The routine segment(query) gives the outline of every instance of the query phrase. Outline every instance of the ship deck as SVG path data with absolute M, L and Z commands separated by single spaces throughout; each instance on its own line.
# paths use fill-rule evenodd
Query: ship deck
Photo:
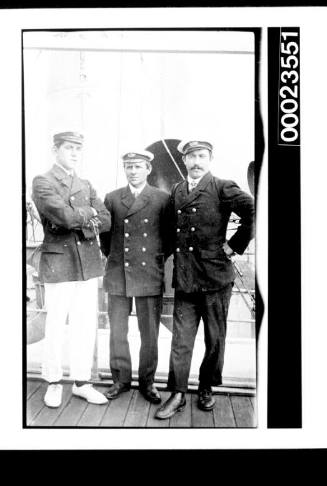
M 38 378 L 28 378 L 26 388 L 26 427 L 91 428 L 247 428 L 256 427 L 256 399 L 254 395 L 241 392 L 215 392 L 216 405 L 211 412 L 203 412 L 197 408 L 197 393 L 193 391 L 188 392 L 186 396 L 187 405 L 183 412 L 179 413 L 167 420 L 159 420 L 154 418 L 155 411 L 160 405 L 152 405 L 144 399 L 136 387 L 132 387 L 130 391 L 124 393 L 117 399 L 110 401 L 104 405 L 97 405 L 89 404 L 83 399 L 71 395 L 71 382 L 65 382 L 63 388 L 63 399 L 60 407 L 54 409 L 46 407 L 43 400 L 47 384 Z M 158 384 L 162 399 L 166 400 L 169 396 L 169 392 L 165 390 Z M 95 388 L 104 393 L 110 384 L 96 384 Z

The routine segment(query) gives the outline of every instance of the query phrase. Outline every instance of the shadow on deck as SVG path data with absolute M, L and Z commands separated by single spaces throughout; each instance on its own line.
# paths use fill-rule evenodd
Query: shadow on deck
M 256 427 L 256 398 L 252 396 L 240 395 L 235 395 L 231 393 L 220 393 L 215 395 L 216 404 L 212 412 L 203 412 L 197 408 L 197 394 L 191 392 L 186 395 L 187 403 L 184 411 L 167 420 L 159 420 L 154 418 L 155 411 L 160 405 L 152 405 L 144 399 L 137 389 L 133 389 L 105 405 L 97 405 L 89 404 L 84 400 L 71 395 L 71 383 L 65 383 L 63 387 L 63 397 L 61 407 L 54 409 L 49 408 L 44 405 L 43 399 L 47 386 L 45 382 L 29 379 L 27 383 L 26 402 L 26 427 L 81 427 L 156 428 L 248 428 Z M 160 390 L 163 401 L 169 397 L 170 393 L 164 390 Z M 96 389 L 104 393 L 109 386 L 97 385 Z

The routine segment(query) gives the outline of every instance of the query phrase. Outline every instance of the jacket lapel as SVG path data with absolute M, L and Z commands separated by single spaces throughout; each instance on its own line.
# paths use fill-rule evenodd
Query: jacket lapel
M 72 180 L 71 176 L 70 176 L 63 171 L 58 165 L 54 164 L 51 170 L 52 173 L 57 180 L 62 184 L 69 188 L 71 188 Z
M 206 187 L 212 178 L 212 174 L 208 171 L 203 177 L 198 184 L 195 189 L 189 193 L 187 188 L 188 184 L 187 180 L 184 181 L 180 189 L 178 197 L 176 204 L 177 209 L 180 209 L 190 204 L 199 197 L 201 193 Z
M 133 196 L 129 187 L 130 186 L 126 186 L 123 190 L 121 196 L 121 201 L 124 206 L 129 209 L 131 207 L 135 200 L 134 196 Z
M 129 210 L 127 214 L 127 216 L 129 216 L 139 211 L 145 207 L 148 203 L 150 198 L 151 191 L 150 187 L 147 183 L 146 185 L 142 191 L 138 196 L 136 200 L 132 194 L 131 193 L 132 200 L 132 204 L 129 208 Z
M 71 190 L 71 194 L 74 194 L 84 189 L 84 188 L 83 184 L 80 178 L 74 173 L 72 181 Z

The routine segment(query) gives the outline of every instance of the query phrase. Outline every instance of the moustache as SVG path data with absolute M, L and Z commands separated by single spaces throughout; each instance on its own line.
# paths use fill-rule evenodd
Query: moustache
M 194 169 L 202 170 L 202 167 L 198 166 L 199 165 L 195 165 L 191 167 L 191 170 Z

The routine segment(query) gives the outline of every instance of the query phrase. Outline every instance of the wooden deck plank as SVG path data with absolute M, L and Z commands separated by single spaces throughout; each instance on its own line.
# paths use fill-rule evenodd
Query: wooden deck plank
M 138 390 L 135 390 L 132 397 L 129 407 L 128 412 L 123 425 L 125 427 L 145 427 L 148 419 L 150 404 L 149 402 L 145 400 Z
M 27 381 L 26 392 L 26 400 L 28 400 L 35 391 L 41 386 L 41 382 L 37 380 L 29 380 Z
M 26 422 L 27 426 L 56 427 L 66 426 L 73 427 L 132 427 L 143 428 L 147 427 L 156 428 L 185 428 L 196 427 L 209 428 L 218 427 L 222 428 L 243 427 L 256 427 L 256 397 L 240 395 L 215 394 L 216 404 L 212 412 L 204 412 L 198 409 L 197 405 L 198 395 L 190 393 L 186 395 L 187 405 L 183 412 L 178 413 L 168 420 L 159 420 L 154 418 L 155 413 L 160 405 L 151 404 L 144 399 L 138 390 L 132 389 L 128 392 L 122 394 L 118 399 L 109 401 L 108 405 L 95 405 L 89 404 L 84 400 L 71 395 L 71 383 L 64 384 L 62 405 L 58 408 L 54 409 L 45 406 L 43 400 L 47 384 L 40 380 L 28 380 L 27 385 Z M 169 398 L 170 392 L 163 390 L 161 394 L 163 403 Z M 104 394 L 106 388 L 102 383 L 95 387 Z
M 71 397 L 71 385 L 65 384 L 63 386 L 62 402 L 60 407 L 56 408 L 51 408 L 44 406 L 40 413 L 39 413 L 31 423 L 31 425 L 36 426 L 46 426 L 44 427 L 50 426 L 54 423 L 65 408 L 68 402 Z
M 88 404 L 88 405 L 80 419 L 77 425 L 79 428 L 80 426 L 87 427 L 96 427 L 100 426 L 101 421 L 107 409 L 109 404 L 98 405 L 96 404 Z M 95 386 L 94 388 L 103 394 L 107 388 L 104 387 Z
M 191 396 L 192 404 L 191 402 L 192 412 L 192 427 L 205 428 L 213 428 L 214 426 L 213 412 L 212 411 L 208 412 L 203 411 L 198 408 L 197 403 L 198 399 L 198 395 L 196 394 L 192 394 Z
M 86 400 L 79 397 L 76 397 L 72 395 L 70 399 L 67 403 L 64 409 L 52 426 L 58 427 L 65 426 L 69 426 L 73 427 L 76 426 L 80 418 L 84 412 L 88 404 Z
M 130 391 L 122 393 L 117 399 L 110 400 L 102 419 L 100 423 L 100 427 L 122 427 L 124 422 L 133 393 L 133 390 L 128 390 Z
M 37 389 L 31 396 L 27 401 L 26 408 L 26 425 L 30 425 L 32 421 L 36 416 L 42 409 L 44 407 L 44 403 L 43 399 L 46 389 L 46 385 L 45 383 L 38 387 Z
M 185 409 L 181 412 L 177 412 L 170 420 L 170 428 L 191 427 L 192 427 L 192 408 L 191 399 L 192 395 L 188 394 L 186 394 L 186 405 Z
M 246 428 L 255 426 L 254 419 L 254 413 L 252 405 L 249 397 L 241 396 L 231 396 L 231 402 L 237 426 L 238 427 L 242 427 Z
M 236 424 L 230 399 L 227 395 L 220 394 L 214 396 L 216 403 L 214 409 L 213 408 L 214 426 L 217 428 L 235 428 Z
M 159 407 L 169 398 L 170 394 L 170 392 L 164 391 L 160 391 L 160 394 L 162 399 L 162 403 L 157 405 L 153 404 L 150 404 L 150 406 L 147 423 L 146 422 L 146 427 L 157 428 L 168 428 L 169 426 L 170 419 L 164 420 L 157 419 L 155 418 L 155 414 Z

